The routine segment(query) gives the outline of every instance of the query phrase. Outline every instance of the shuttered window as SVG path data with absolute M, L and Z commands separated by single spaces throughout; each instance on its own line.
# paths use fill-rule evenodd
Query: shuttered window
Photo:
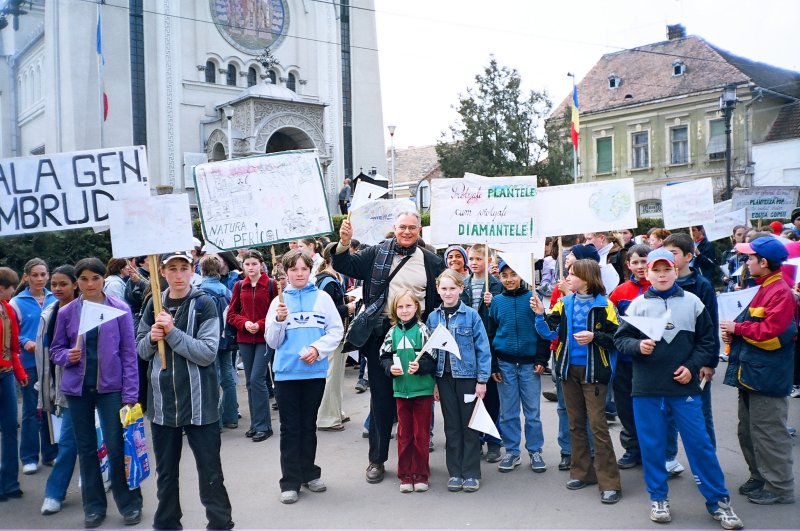
M 611 173 L 613 168 L 612 145 L 612 137 L 596 138 L 596 173 Z

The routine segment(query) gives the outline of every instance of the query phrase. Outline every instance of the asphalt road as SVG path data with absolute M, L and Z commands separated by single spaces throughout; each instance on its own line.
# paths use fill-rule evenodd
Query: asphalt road
M 616 506 L 601 505 L 596 487 L 570 492 L 564 487 L 569 473 L 558 471 L 557 420 L 554 404 L 542 399 L 542 413 L 546 442 L 543 454 L 549 468 L 543 475 L 531 472 L 525 455 L 522 466 L 510 473 L 500 474 L 495 465 L 483 462 L 481 490 L 476 493 L 448 493 L 441 412 L 436 411 L 435 450 L 430 456 L 432 474 L 430 492 L 401 495 L 395 475 L 396 451 L 393 444 L 384 482 L 372 486 L 364 480 L 368 442 L 362 436 L 361 423 L 368 413 L 368 394 L 354 393 L 357 371 L 347 368 L 345 382 L 345 410 L 353 419 L 342 432 L 319 432 L 317 459 L 329 490 L 318 495 L 302 489 L 298 503 L 286 506 L 279 503 L 279 456 L 277 412 L 272 412 L 276 436 L 257 444 L 243 437 L 248 422 L 244 384 L 239 384 L 239 399 L 244 417 L 239 428 L 222 433 L 223 465 L 236 528 L 540 528 L 563 529 L 654 529 L 662 526 L 649 521 L 649 502 L 640 467 L 622 471 L 623 499 Z M 800 505 L 763 506 L 753 505 L 735 491 L 749 476 L 736 437 L 736 390 L 723 385 L 718 374 L 713 391 L 718 452 L 735 509 L 748 528 L 800 528 Z M 40 513 L 48 467 L 43 468 L 35 475 L 21 477 L 23 498 L 0 503 L 0 528 L 40 528 L 81 529 L 84 523 L 76 472 L 61 513 L 44 517 Z M 719 529 L 719 525 L 707 514 L 681 448 L 679 459 L 688 470 L 669 483 L 673 519 L 670 529 Z M 207 521 L 198 497 L 196 468 L 190 449 L 185 445 L 181 468 L 181 498 L 184 528 L 204 528 Z M 144 521 L 133 528 L 150 528 L 156 503 L 154 474 L 143 483 Z M 122 521 L 109 494 L 109 512 L 102 529 L 122 527 Z M 791 399 L 789 425 L 800 426 L 800 399 Z M 794 438 L 794 476 L 800 478 L 800 451 Z M 619 458 L 621 452 L 618 421 L 610 425 Z

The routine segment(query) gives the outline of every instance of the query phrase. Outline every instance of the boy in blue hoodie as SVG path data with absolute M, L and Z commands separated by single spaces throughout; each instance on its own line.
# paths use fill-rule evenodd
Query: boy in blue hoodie
M 538 335 L 535 330 L 535 315 L 530 307 L 531 291 L 522 285 L 522 279 L 502 259 L 498 265 L 499 278 L 504 288 L 503 292 L 493 298 L 489 309 L 488 332 L 492 347 L 492 378 L 497 382 L 500 399 L 499 425 L 506 453 L 498 465 L 500 472 L 510 472 L 521 464 L 520 453 L 521 431 L 519 411 L 521 402 L 525 421 L 525 444 L 530 456 L 530 466 L 534 472 L 541 473 L 547 469 L 541 453 L 544 439 L 540 416 L 541 376 L 548 361 L 549 352 L 537 350 Z

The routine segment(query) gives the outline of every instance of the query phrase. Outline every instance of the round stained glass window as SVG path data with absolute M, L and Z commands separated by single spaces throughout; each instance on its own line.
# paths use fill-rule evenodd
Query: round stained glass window
M 286 34 L 288 26 L 288 12 L 284 0 L 209 0 L 209 4 L 212 20 L 225 40 L 240 51 L 253 55 L 258 55 L 267 47 L 274 49 L 282 40 Z

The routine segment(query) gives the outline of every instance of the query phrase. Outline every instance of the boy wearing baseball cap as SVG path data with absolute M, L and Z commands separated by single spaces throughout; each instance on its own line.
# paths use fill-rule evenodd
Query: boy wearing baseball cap
M 632 301 L 626 316 L 661 319 L 669 312 L 662 338 L 658 341 L 649 338 L 629 322 L 622 320 L 615 336 L 615 346 L 623 354 L 633 358 L 633 379 L 632 392 L 634 413 L 642 459 L 645 483 L 651 499 L 650 520 L 663 523 L 671 521 L 667 481 L 668 473 L 664 465 L 667 427 L 670 413 L 676 422 L 690 466 L 709 513 L 726 529 L 740 529 L 744 526 L 731 507 L 721 468 L 703 419 L 699 372 L 716 354 L 714 337 L 716 333 L 709 314 L 700 299 L 678 286 L 673 253 L 661 248 L 649 253 L 647 257 L 649 289 Z
M 231 504 L 225 487 L 220 457 L 219 402 L 219 385 L 215 365 L 220 333 L 216 306 L 213 300 L 190 283 L 194 272 L 192 255 L 188 250 L 162 254 L 160 272 L 168 284 L 168 289 L 162 294 L 163 310 L 154 317 L 152 298 L 143 312 L 137 331 L 137 350 L 140 358 L 149 362 L 147 376 L 149 382 L 147 415 L 151 422 L 152 441 L 156 464 L 158 506 L 154 516 L 153 529 L 181 529 L 181 515 L 178 476 L 184 433 L 194 455 L 199 476 L 200 499 L 206 509 L 209 529 L 231 529 L 234 525 L 231 516 Z M 164 340 L 166 368 L 162 369 L 158 353 L 158 340 Z
M 792 389 L 794 345 L 797 334 L 797 303 L 779 268 L 788 256 L 788 251 L 780 241 L 772 237 L 759 237 L 748 243 L 736 244 L 737 251 L 748 255 L 747 268 L 760 288 L 749 305 L 734 321 L 721 321 L 723 341 L 731 344 L 731 353 L 724 383 L 739 388 L 739 423 L 738 434 L 741 449 L 750 471 L 750 479 L 739 488 L 739 492 L 747 496 L 749 501 L 759 504 L 794 503 L 794 480 L 792 470 L 792 443 L 786 428 L 788 417 L 788 396 Z

